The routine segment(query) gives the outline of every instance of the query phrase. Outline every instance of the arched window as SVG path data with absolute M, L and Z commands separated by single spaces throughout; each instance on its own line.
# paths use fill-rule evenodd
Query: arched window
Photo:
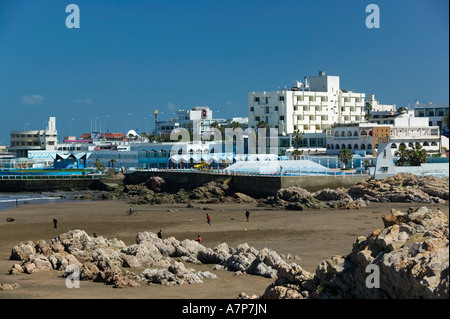
M 328 149 L 330 149 L 330 144 L 327 144 L 326 147 Z
M 396 143 L 392 143 L 391 146 L 391 148 L 396 149 L 397 147 Z
M 336 143 L 336 149 L 339 149 L 340 148 L 338 143 L 337 145 Z
M 347 147 L 347 149 L 352 149 L 352 145 L 350 144 L 348 144 Z
M 358 149 L 358 144 L 354 144 L 354 148 L 353 146 L 354 149 Z
M 334 144 L 331 144 L 331 149 L 334 149 Z
M 347 136 L 351 137 L 352 136 L 352 132 L 350 131 L 348 131 L 347 134 Z
M 408 147 L 413 147 L 414 144 L 411 142 L 408 144 Z
M 366 148 L 365 144 L 361 144 L 361 149 L 363 150 L 367 149 Z
M 341 148 L 344 149 L 346 148 L 345 144 L 342 144 Z
M 353 136 L 358 136 L 358 131 L 354 131 Z
M 429 146 L 429 144 L 426 140 L 423 144 L 423 146 Z
M 399 147 L 406 147 L 406 144 L 404 143 L 400 143 Z
M 368 144 L 367 147 L 368 150 L 372 149 L 372 145 L 370 144 Z
M 416 149 L 419 145 L 420 148 L 421 144 L 418 142 L 416 142 L 415 145 Z
M 437 142 L 433 141 L 431 142 L 431 146 L 437 146 Z
M 345 131 L 342 131 L 341 134 L 342 137 L 345 137 L 346 136 Z

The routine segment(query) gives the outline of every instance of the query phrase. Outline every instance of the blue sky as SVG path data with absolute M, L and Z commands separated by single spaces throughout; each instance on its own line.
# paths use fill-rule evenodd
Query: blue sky
M 360 1 L 242 0 L 237 1 L 193 0 L 150 1 L 42 0 L 0 0 L 0 144 L 10 144 L 10 130 L 43 129 L 49 116 L 55 116 L 60 140 L 70 134 L 79 136 L 97 125 L 112 132 L 123 132 L 127 129 L 152 130 L 154 121 L 153 110 L 158 108 L 161 118 L 171 118 L 176 110 L 207 105 L 215 110 L 215 117 L 247 116 L 247 93 L 253 91 L 274 90 L 325 70 L 328 75 L 340 75 L 341 88 L 375 94 L 380 103 L 407 106 L 415 101 L 441 103 L 449 103 L 449 0 Z M 380 29 L 368 29 L 365 24 L 367 14 L 364 9 L 372 2 L 380 7 Z M 66 29 L 66 5 L 76 3 L 80 9 L 80 29 Z

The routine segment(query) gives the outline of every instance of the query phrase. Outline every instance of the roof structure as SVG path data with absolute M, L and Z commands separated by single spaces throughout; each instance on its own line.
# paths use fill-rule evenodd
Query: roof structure
M 247 161 L 237 162 L 224 169 L 228 172 L 239 173 L 256 173 L 273 174 L 290 172 L 295 173 L 299 172 L 304 173 L 325 173 L 330 171 L 330 169 L 326 167 L 309 160 L 284 160 L 280 161 Z

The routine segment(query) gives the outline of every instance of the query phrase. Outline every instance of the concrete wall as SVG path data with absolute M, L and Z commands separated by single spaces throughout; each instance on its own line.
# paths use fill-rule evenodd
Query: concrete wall
M 93 188 L 98 188 L 93 186 L 99 181 L 90 179 L 74 179 L 72 180 L 0 180 L 0 192 L 31 192 L 52 191 L 61 190 L 59 191 L 85 190 Z
M 126 175 L 124 185 L 144 183 L 149 178 L 153 176 L 158 176 L 167 181 L 170 192 L 175 192 L 182 188 L 187 191 L 191 191 L 197 187 L 207 183 L 215 181 L 220 182 L 230 178 L 229 186 L 236 192 L 241 192 L 246 194 L 255 198 L 261 198 L 275 195 L 280 188 L 295 186 L 301 187 L 311 191 L 315 191 L 326 188 L 330 188 L 347 187 L 351 186 L 365 177 L 360 175 L 348 176 L 307 176 L 293 177 L 249 176 L 239 176 L 216 174 L 208 174 L 192 172 L 166 172 L 138 171 Z

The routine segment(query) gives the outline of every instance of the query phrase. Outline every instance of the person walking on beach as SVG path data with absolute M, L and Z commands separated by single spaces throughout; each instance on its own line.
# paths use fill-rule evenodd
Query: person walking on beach
M 158 238 L 163 239 L 162 236 L 162 231 L 161 229 L 158 233 Z
M 53 221 L 54 225 L 54 229 L 57 229 L 57 221 L 54 217 Z
M 207 220 L 207 223 L 211 226 L 212 226 L 211 219 L 211 218 L 207 212 L 206 216 Z
M 248 222 L 249 222 L 249 218 L 250 214 L 249 210 L 247 209 L 245 213 L 245 214 L 247 221 Z
M 202 241 L 202 239 L 200 235 L 199 234 L 197 239 L 198 243 L 201 243 Z

